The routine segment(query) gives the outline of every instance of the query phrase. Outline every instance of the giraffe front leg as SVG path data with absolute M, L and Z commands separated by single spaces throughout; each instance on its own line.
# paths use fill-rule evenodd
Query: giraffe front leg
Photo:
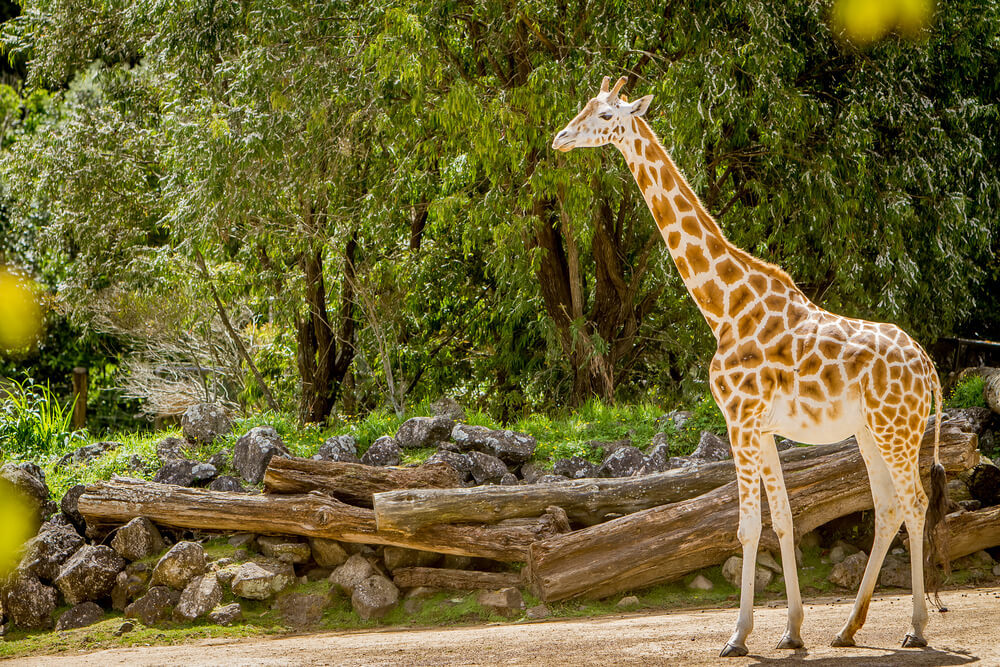
M 746 640 L 753 627 L 753 612 L 756 557 L 761 532 L 760 473 L 759 452 L 752 447 L 753 439 L 751 433 L 743 434 L 731 429 L 731 438 L 736 463 L 740 508 L 740 522 L 737 534 L 742 546 L 743 556 L 741 584 L 740 610 L 735 631 L 721 652 L 720 657 L 743 656 L 747 654 Z

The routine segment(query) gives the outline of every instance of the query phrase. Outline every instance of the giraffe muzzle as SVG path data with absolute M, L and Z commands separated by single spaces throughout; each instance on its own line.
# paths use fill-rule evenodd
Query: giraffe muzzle
M 566 152 L 570 150 L 574 147 L 575 138 L 574 133 L 567 129 L 564 129 L 557 134 L 554 139 L 552 144 L 552 148 L 559 151 Z

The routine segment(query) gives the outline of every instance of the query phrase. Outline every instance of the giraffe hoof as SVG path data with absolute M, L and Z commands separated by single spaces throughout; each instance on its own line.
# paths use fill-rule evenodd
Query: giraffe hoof
M 728 642 L 721 652 L 719 657 L 740 657 L 748 654 L 748 649 L 744 646 L 739 646 Z
M 902 647 L 906 648 L 927 647 L 927 641 L 921 637 L 910 634 L 907 634 L 902 643 Z
M 780 649 L 798 649 L 803 647 L 804 645 L 803 641 L 799 638 L 793 638 L 788 635 L 784 635 L 775 648 Z
M 831 647 L 852 647 L 857 646 L 853 638 L 846 639 L 838 635 L 831 643 Z

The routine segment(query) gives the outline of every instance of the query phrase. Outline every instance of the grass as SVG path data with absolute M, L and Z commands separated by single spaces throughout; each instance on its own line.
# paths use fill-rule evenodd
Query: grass
M 984 394 L 985 382 L 983 377 L 976 375 L 968 375 L 961 379 L 953 389 L 948 399 L 944 401 L 945 407 L 950 408 L 987 407 Z

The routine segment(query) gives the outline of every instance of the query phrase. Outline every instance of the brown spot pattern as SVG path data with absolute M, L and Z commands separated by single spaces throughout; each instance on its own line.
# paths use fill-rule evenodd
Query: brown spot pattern
M 689 246 L 686 255 L 694 274 L 702 273 L 708 270 L 710 265 L 708 260 L 704 254 L 701 247 L 697 246 Z
M 723 312 L 723 306 L 724 294 L 715 282 L 711 281 L 692 290 L 692 295 L 701 307 L 708 312 L 718 318 L 722 316 Z

